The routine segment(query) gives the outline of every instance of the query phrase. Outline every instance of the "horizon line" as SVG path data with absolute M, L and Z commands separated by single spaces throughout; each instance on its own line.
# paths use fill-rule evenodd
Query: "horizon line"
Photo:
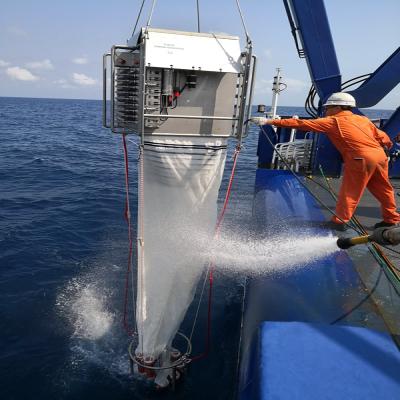
M 0 95 L 0 98 L 13 98 L 22 99 L 53 100 L 74 100 L 95 101 L 103 101 L 102 99 L 98 99 L 78 98 L 73 98 L 51 97 L 38 97 L 16 96 L 6 96 Z M 391 109 L 381 108 L 375 108 L 372 107 L 368 108 L 359 108 L 362 109 L 367 110 L 369 109 L 373 110 L 390 111 L 395 112 L 396 108 Z M 301 108 L 305 109 L 304 105 L 299 106 L 295 105 L 286 106 L 284 105 L 278 105 L 278 107 L 294 107 Z M 252 108 L 253 107 L 257 106 L 257 104 L 252 104 Z M 265 106 L 268 107 L 268 105 Z M 111 100 L 106 100 L 109 101 Z

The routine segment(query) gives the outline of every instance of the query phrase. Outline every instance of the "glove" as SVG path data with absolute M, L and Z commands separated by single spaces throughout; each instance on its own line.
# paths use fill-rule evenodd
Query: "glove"
M 263 125 L 268 124 L 271 120 L 264 117 L 252 117 L 250 120 L 252 123 L 260 126 Z

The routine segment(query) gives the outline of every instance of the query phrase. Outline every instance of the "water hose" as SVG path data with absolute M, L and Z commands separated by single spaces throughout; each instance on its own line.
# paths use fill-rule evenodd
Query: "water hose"
M 371 235 L 364 235 L 351 238 L 343 238 L 345 237 L 338 238 L 337 243 L 338 247 L 342 249 L 347 249 L 355 245 L 364 244 L 370 242 L 374 242 L 383 245 L 395 245 L 400 244 L 400 228 L 396 227 L 392 228 L 385 227 L 381 227 L 374 230 Z

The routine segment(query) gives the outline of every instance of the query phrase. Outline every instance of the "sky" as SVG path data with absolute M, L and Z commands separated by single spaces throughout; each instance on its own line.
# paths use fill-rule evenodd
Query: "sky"
M 125 44 L 131 35 L 142 0 L 1 0 L 0 27 L 0 96 L 60 98 L 89 99 L 100 99 L 102 95 L 102 55 L 110 50 L 112 44 Z M 344 81 L 356 76 L 372 72 L 399 46 L 400 30 L 400 0 L 325 0 L 326 7 L 340 67 Z M 272 79 L 278 66 L 282 69 L 283 81 L 289 86 L 280 96 L 279 104 L 285 106 L 303 106 L 311 83 L 305 60 L 298 57 L 282 0 L 240 0 L 241 6 L 248 30 L 254 44 L 254 51 L 258 58 L 258 65 L 254 104 L 270 104 Z M 200 24 L 202 32 L 222 32 L 245 37 L 237 9 L 235 0 L 199 0 L 200 10 Z M 196 0 L 158 0 L 151 23 L 152 27 L 192 31 L 197 31 Z M 395 109 L 400 105 L 400 84 L 374 108 Z M 145 25 L 149 14 L 151 1 L 147 0 L 139 25 Z

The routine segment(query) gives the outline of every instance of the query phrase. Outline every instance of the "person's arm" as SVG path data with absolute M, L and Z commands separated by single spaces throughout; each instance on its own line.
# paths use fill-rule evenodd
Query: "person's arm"
M 393 145 L 392 141 L 391 140 L 387 134 L 383 131 L 379 129 L 373 124 L 372 123 L 374 131 L 374 135 L 381 145 L 387 147 L 385 148 L 390 149 Z
M 334 119 L 330 117 L 324 117 L 326 118 L 308 119 L 310 120 L 293 118 L 283 119 L 273 119 L 267 120 L 266 124 L 271 125 L 278 126 L 276 127 L 295 128 L 301 130 L 309 130 L 315 132 L 326 132 L 328 133 L 336 129 L 336 125 Z

